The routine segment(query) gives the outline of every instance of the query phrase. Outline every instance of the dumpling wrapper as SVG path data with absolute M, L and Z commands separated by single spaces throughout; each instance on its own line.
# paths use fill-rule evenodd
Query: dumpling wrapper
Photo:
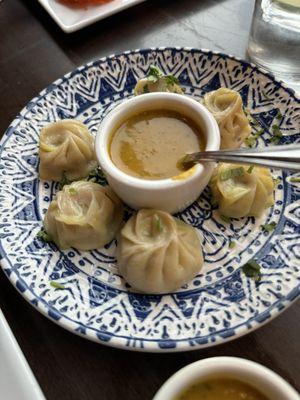
M 40 178 L 45 180 L 60 181 L 64 175 L 70 180 L 76 180 L 84 178 L 97 166 L 96 157 L 94 150 L 94 138 L 84 124 L 79 121 L 70 119 L 64 120 L 52 123 L 46 126 L 41 130 L 39 142 L 39 149 L 40 163 L 39 170 Z
M 51 203 L 47 211 L 44 222 L 45 230 L 60 249 L 66 249 L 72 247 L 81 250 L 90 250 L 102 247 L 113 239 L 121 225 L 123 218 L 123 207 L 121 202 L 117 196 L 107 187 L 102 187 L 96 183 L 84 181 L 77 181 L 69 185 L 65 185 L 62 190 L 57 193 L 56 197 Z
M 165 293 L 174 291 L 194 278 L 200 270 L 203 264 L 203 258 L 200 240 L 195 229 L 165 212 L 156 210 L 142 209 L 129 219 L 121 231 L 118 240 L 118 263 L 120 271 L 125 280 L 134 288 L 145 293 Z
M 236 218 L 248 216 L 253 216 L 257 217 L 261 215 L 265 209 L 274 204 L 274 181 L 270 172 L 267 168 L 259 167 L 254 167 L 249 173 L 249 166 L 245 166 L 234 164 L 221 163 L 216 167 L 210 184 L 214 198 L 218 204 L 220 214 L 232 218 Z M 221 179 L 222 173 L 231 169 L 236 169 L 243 168 L 245 173 L 241 176 L 237 176 L 226 180 Z
M 203 104 L 212 114 L 216 120 L 220 129 L 221 141 L 220 149 L 236 149 L 240 147 L 244 141 L 251 133 L 251 127 L 247 117 L 244 112 L 242 99 L 239 93 L 233 90 L 226 88 L 218 88 L 220 89 L 207 93 L 204 97 Z

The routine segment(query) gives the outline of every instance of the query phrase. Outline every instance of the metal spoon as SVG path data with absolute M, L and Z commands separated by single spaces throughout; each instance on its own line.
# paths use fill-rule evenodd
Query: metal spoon
M 254 149 L 244 148 L 232 150 L 206 151 L 188 154 L 181 159 L 181 164 L 185 167 L 189 167 L 194 164 L 200 162 L 206 162 L 219 161 L 233 163 L 254 165 L 263 166 L 271 168 L 276 168 L 284 170 L 296 171 L 300 171 L 300 144 L 293 144 L 289 145 L 272 146 L 263 148 L 252 148 Z

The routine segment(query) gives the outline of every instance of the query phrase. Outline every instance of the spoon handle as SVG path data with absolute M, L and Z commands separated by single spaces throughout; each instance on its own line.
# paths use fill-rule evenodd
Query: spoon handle
M 283 170 L 300 171 L 300 144 L 293 144 L 291 145 L 272 146 L 264 148 L 255 148 L 251 149 L 245 148 L 234 150 L 207 151 L 188 154 L 183 158 L 182 163 L 187 166 L 199 162 L 205 162 L 218 161 L 263 166 L 271 168 L 278 168 Z

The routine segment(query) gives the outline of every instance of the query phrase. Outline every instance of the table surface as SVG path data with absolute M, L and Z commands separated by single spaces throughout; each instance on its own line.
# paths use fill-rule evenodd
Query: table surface
M 131 49 L 155 46 L 187 46 L 217 50 L 244 57 L 247 42 L 254 0 L 150 0 L 73 34 L 64 34 L 36 0 L 0 0 L 0 132 L 3 133 L 16 114 L 41 90 L 50 83 L 81 64 L 103 56 Z M 0 305 L 38 381 L 48 400 L 125 399 L 150 399 L 166 379 L 183 366 L 200 359 L 216 356 L 236 356 L 251 359 L 273 369 L 300 391 L 300 347 L 299 343 L 300 323 L 300 301 L 294 304 L 280 316 L 257 331 L 234 341 L 212 348 L 190 352 L 169 354 L 143 354 L 114 349 L 90 342 L 67 332 L 38 313 L 18 294 L 1 271 L 0 276 Z

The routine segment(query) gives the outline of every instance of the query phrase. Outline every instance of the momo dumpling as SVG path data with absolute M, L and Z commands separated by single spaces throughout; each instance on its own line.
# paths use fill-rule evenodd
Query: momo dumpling
M 146 293 L 165 293 L 173 291 L 179 288 L 195 277 L 203 265 L 203 257 L 199 238 L 195 229 L 165 212 L 156 210 L 146 209 L 142 209 L 129 219 L 120 232 L 118 243 L 118 263 L 121 273 L 124 278 L 133 288 Z
M 94 149 L 94 138 L 84 124 L 76 120 L 68 119 L 52 123 L 46 126 L 41 130 L 39 144 L 39 149 L 40 163 L 39 170 L 40 178 L 46 180 L 60 181 L 64 175 L 70 180 L 75 180 L 85 178 L 97 165 Z
M 122 222 L 123 216 L 123 209 L 121 201 L 116 196 L 109 188 L 103 187 L 96 183 L 85 181 L 77 181 L 69 185 L 65 185 L 62 190 L 57 193 L 56 197 L 51 203 L 47 211 L 44 222 L 44 226 L 47 233 L 60 249 L 64 249 L 72 247 L 81 250 L 90 250 L 102 247 L 114 238 Z
M 261 215 L 265 209 L 274 204 L 274 181 L 270 172 L 267 168 L 259 167 L 254 167 L 231 164 L 221 163 L 215 170 L 210 184 L 214 200 L 218 203 L 220 214 L 227 217 L 236 218 L 248 216 L 253 216 L 257 217 Z
M 144 94 L 154 92 L 168 92 L 172 93 L 183 94 L 184 92 L 183 88 L 180 85 L 179 80 L 172 75 L 165 76 L 161 70 L 155 66 L 150 66 L 149 73 L 147 77 L 139 80 L 136 85 L 134 91 L 135 95 Z
M 204 97 L 203 104 L 212 114 L 216 120 L 220 130 L 221 142 L 220 149 L 235 149 L 240 147 L 241 145 L 251 132 L 251 127 L 247 118 L 243 110 L 243 103 L 240 94 L 236 91 L 225 88 L 219 88 L 218 90 L 207 93 Z

